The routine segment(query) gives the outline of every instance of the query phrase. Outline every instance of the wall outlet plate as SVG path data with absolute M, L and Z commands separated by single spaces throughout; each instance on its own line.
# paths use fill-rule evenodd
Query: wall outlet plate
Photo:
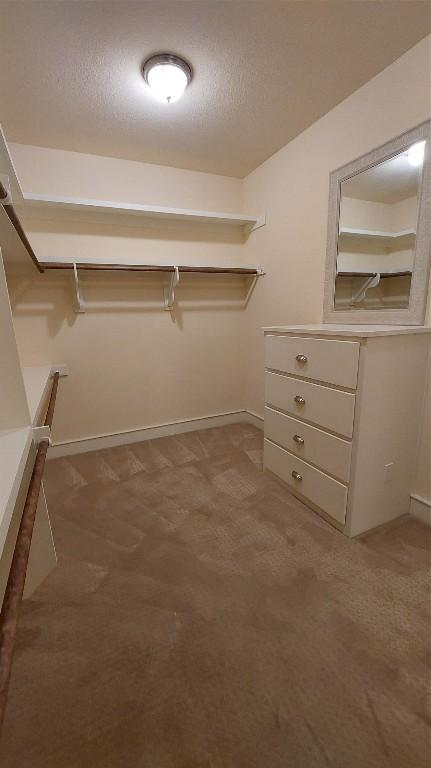
M 395 467 L 394 462 L 390 462 L 384 465 L 384 479 L 385 483 L 389 483 L 393 479 L 394 465 Z

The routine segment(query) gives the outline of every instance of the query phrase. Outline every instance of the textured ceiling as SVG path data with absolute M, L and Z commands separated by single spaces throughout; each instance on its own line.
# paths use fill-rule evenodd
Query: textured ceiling
M 1 0 L 0 5 L 0 119 L 9 140 L 19 142 L 163 164 L 242 177 L 425 36 L 431 28 L 429 2 L 365 0 L 270 2 L 207 1 L 149 2 L 67 0 L 27 2 Z M 149 95 L 140 74 L 141 61 L 150 54 L 165 50 L 181 54 L 191 62 L 195 75 L 182 100 L 169 106 L 158 103 Z

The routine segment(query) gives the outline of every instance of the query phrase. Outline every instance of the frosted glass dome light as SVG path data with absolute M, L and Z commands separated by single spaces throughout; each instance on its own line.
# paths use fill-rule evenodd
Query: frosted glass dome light
M 172 54 L 158 54 L 145 61 L 142 70 L 144 78 L 154 96 L 160 101 L 168 104 L 177 101 L 182 95 L 185 89 L 192 79 L 192 71 L 190 65 L 184 60 Z
M 423 163 L 425 150 L 425 141 L 421 141 L 414 144 L 408 149 L 407 156 L 408 160 L 411 165 L 415 167 L 419 167 Z

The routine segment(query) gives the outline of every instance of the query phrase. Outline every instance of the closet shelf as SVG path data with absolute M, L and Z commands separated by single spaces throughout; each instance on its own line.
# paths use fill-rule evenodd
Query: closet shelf
M 1 471 L 0 494 L 0 555 L 3 550 L 13 511 L 24 472 L 32 441 L 32 429 L 28 426 L 20 428 L 0 431 L 0 461 Z
M 110 213 L 178 221 L 209 223 L 229 225 L 242 227 L 249 231 L 259 228 L 265 224 L 265 216 L 260 217 L 253 215 L 212 211 L 204 211 L 185 208 L 179 208 L 138 204 L 63 196 L 43 195 L 35 193 L 23 192 L 23 200 L 25 208 L 38 207 L 62 209 L 72 211 L 87 211 L 97 213 Z
M 362 239 L 367 239 L 383 241 L 387 241 L 392 243 L 397 240 L 404 238 L 414 238 L 417 232 L 413 229 L 408 229 L 397 232 L 390 232 L 374 230 L 361 229 L 345 227 L 341 227 L 339 231 L 340 236 L 347 238 Z

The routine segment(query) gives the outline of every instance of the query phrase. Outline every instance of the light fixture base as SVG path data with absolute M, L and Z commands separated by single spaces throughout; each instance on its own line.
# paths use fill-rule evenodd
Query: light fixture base
M 184 73 L 187 79 L 187 85 L 191 82 L 193 75 L 193 71 L 189 63 L 184 59 L 174 54 L 166 53 L 159 53 L 152 56 L 145 60 L 142 66 L 142 74 L 146 83 L 150 86 L 148 78 L 149 73 L 154 66 L 170 64 L 170 65 L 179 67 Z

